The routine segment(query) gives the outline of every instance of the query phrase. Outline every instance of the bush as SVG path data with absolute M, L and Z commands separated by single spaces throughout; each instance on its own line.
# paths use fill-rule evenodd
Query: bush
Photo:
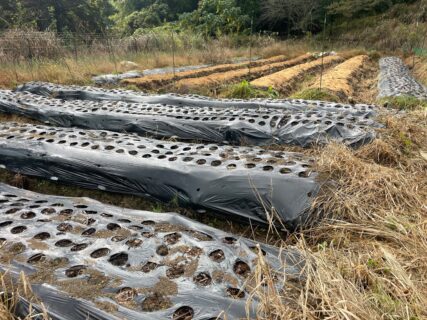
M 4 59 L 6 61 L 15 61 L 38 58 L 55 58 L 61 55 L 62 51 L 62 46 L 61 42 L 54 32 L 42 32 L 30 30 L 24 30 L 11 29 L 3 33 L 0 37 L 0 59 Z

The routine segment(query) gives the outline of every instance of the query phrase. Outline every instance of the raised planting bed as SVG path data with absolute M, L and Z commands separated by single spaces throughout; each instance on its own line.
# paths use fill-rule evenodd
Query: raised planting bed
M 246 69 L 250 66 L 254 67 L 279 62 L 288 59 L 288 57 L 283 55 L 275 56 L 275 57 L 248 62 L 227 64 L 215 65 L 199 69 L 172 73 L 150 75 L 140 78 L 123 80 L 122 83 L 130 85 L 135 85 L 140 88 L 145 89 L 152 89 L 160 87 L 182 79 L 200 77 L 202 77 L 213 73 L 230 71 L 231 70 Z
M 143 136 L 149 136 L 157 138 L 166 138 L 175 137 L 179 139 L 220 143 L 225 142 L 236 145 L 255 145 L 288 144 L 305 147 L 315 144 L 325 144 L 332 140 L 344 143 L 350 146 L 357 147 L 371 141 L 375 136 L 374 127 L 379 125 L 373 120 L 374 108 L 358 106 L 351 107 L 343 105 L 320 104 L 315 109 L 287 103 L 281 109 L 277 108 L 200 107 L 184 106 L 177 104 L 143 104 L 103 101 L 99 102 L 76 100 L 66 101 L 48 98 L 28 93 L 0 91 L 0 112 L 24 116 L 51 124 L 66 127 L 78 127 L 88 129 L 100 129 L 121 132 L 133 132 Z
M 309 212 L 311 201 L 315 196 L 320 186 L 315 180 L 316 174 L 313 170 L 314 160 L 307 158 L 301 154 L 275 151 L 267 151 L 259 148 L 222 146 L 211 144 L 197 144 L 179 143 L 142 138 L 134 135 L 92 130 L 57 128 L 14 123 L 1 123 L 0 128 L 0 165 L 11 171 L 87 188 L 154 198 L 166 202 L 174 201 L 184 206 L 191 206 L 198 210 L 208 210 L 232 218 L 264 224 L 268 224 L 272 221 L 283 222 L 287 228 L 292 229 L 303 224 L 309 219 L 313 218 Z
M 243 79 L 249 80 L 258 78 L 258 77 L 300 64 L 315 59 L 314 55 L 306 54 L 295 58 L 284 61 L 261 66 L 230 71 L 226 72 L 216 73 L 203 77 L 183 79 L 176 82 L 175 86 L 181 91 L 187 91 L 202 87 L 216 87 L 230 83 L 237 82 Z
M 427 88 L 413 78 L 410 71 L 401 59 L 397 57 L 388 57 L 380 59 L 379 63 L 380 67 L 380 73 L 378 86 L 379 90 L 379 98 L 403 96 L 412 96 L 418 99 L 427 100 Z
M 354 113 L 358 115 L 375 114 L 375 106 L 363 104 L 343 104 L 323 101 L 319 101 L 295 99 L 251 99 L 247 100 L 237 99 L 214 99 L 209 97 L 197 95 L 185 95 L 171 94 L 149 95 L 138 91 L 115 89 L 105 89 L 96 87 L 70 86 L 41 82 L 29 82 L 18 87 L 15 92 L 27 92 L 46 97 L 51 97 L 63 100 L 118 101 L 136 103 L 196 107 L 229 108 L 263 108 L 288 109 L 298 111 L 304 111 L 314 109 L 319 109 L 327 111 L 337 111 L 345 109 L 346 111 Z M 2 91 L 3 96 L 7 91 Z
M 172 73 L 174 72 L 174 68 L 166 67 L 168 68 L 163 68 L 149 69 L 141 71 L 129 71 L 124 73 L 114 74 L 105 74 L 96 76 L 92 78 L 93 82 L 98 85 L 113 84 L 118 84 L 121 80 L 137 78 L 140 78 L 145 76 L 161 74 Z M 175 72 L 180 72 L 200 69 L 209 67 L 209 65 L 199 65 L 195 66 L 190 66 L 176 67 Z
M 369 57 L 366 55 L 360 55 L 349 59 L 342 63 L 327 71 L 323 76 L 320 81 L 320 77 L 312 86 L 312 88 L 317 88 L 322 87 L 322 90 L 326 90 L 334 94 L 342 99 L 346 99 L 354 94 L 354 88 L 353 84 L 365 67 L 369 60 Z
M 285 93 L 289 93 L 296 84 L 299 81 L 303 78 L 308 74 L 318 72 L 322 67 L 327 68 L 332 66 L 343 61 L 343 59 L 339 56 L 334 55 L 332 56 L 328 56 L 309 62 L 302 64 L 289 68 L 283 70 L 260 78 L 255 80 L 251 81 L 251 85 L 257 88 L 261 88 L 266 89 L 270 87 L 281 92 Z
M 22 270 L 27 276 L 27 281 L 32 287 L 32 293 L 21 292 L 21 301 L 15 311 L 18 317 L 26 318 L 29 301 L 36 304 L 33 308 L 41 310 L 41 302 L 52 320 L 162 319 L 185 320 L 255 318 L 258 300 L 255 296 L 248 302 L 248 297 L 257 284 L 255 274 L 260 256 L 265 262 L 264 272 L 271 272 L 275 282 L 265 284 L 278 291 L 285 287 L 284 279 L 298 281 L 302 275 L 304 262 L 297 250 L 291 247 L 283 250 L 220 231 L 172 213 L 157 213 L 127 209 L 105 205 L 87 198 L 72 198 L 44 195 L 23 190 L 0 184 L 0 271 L 8 270 L 9 275 L 18 279 Z

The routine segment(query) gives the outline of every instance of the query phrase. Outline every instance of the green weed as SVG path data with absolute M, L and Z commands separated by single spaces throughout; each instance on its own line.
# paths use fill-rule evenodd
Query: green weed
M 226 90 L 224 96 L 227 98 L 248 99 L 255 98 L 278 98 L 280 94 L 271 87 L 266 90 L 257 89 L 251 86 L 248 81 L 245 80 L 240 83 L 232 86 Z
M 427 109 L 427 101 L 420 100 L 415 97 L 411 96 L 403 95 L 404 96 L 393 97 L 389 97 L 381 99 L 380 99 L 379 103 L 385 106 L 401 110 L 411 110 L 409 111 L 420 109 Z

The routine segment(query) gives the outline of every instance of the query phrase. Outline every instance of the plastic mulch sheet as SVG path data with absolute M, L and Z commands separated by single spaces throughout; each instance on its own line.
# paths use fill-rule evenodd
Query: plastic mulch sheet
M 93 82 L 98 85 L 113 84 L 118 84 L 121 80 L 135 78 L 139 78 L 145 76 L 153 75 L 158 74 L 163 74 L 176 72 L 180 72 L 194 70 L 209 67 L 209 65 L 197 65 L 195 66 L 187 66 L 172 68 L 171 67 L 151 69 L 140 71 L 135 70 L 117 74 L 105 74 L 96 76 L 92 78 Z
M 379 90 L 379 98 L 398 96 L 406 95 L 413 96 L 419 99 L 427 99 L 427 88 L 417 81 L 411 74 L 408 68 L 400 58 L 396 57 L 381 58 L 379 63 L 380 67 L 380 73 L 378 86 Z
M 60 128 L 13 123 L 1 123 L 0 128 L 0 166 L 12 171 L 83 187 L 141 196 L 149 196 L 165 202 L 176 201 L 182 205 L 190 206 L 198 210 L 210 210 L 223 213 L 230 218 L 239 218 L 265 224 L 278 217 L 291 229 L 301 224 L 309 217 L 307 212 L 311 204 L 311 200 L 317 193 L 319 186 L 315 179 L 316 175 L 312 167 L 314 160 L 307 158 L 299 153 L 289 153 L 278 151 L 268 151 L 255 147 L 241 147 L 221 146 L 213 144 L 193 144 L 163 141 L 144 138 L 134 135 L 102 131 Z
M 282 250 L 244 238 L 235 236 L 193 221 L 173 213 L 157 213 L 127 209 L 105 205 L 87 198 L 72 198 L 44 195 L 0 184 L 0 271 L 5 271 L 17 280 L 21 271 L 25 272 L 37 300 L 23 294 L 14 313 L 23 318 L 29 313 L 29 301 L 36 304 L 31 309 L 40 310 L 41 301 L 53 320 L 118 319 L 160 319 L 189 320 L 254 318 L 258 302 L 256 297 L 248 302 L 248 296 L 256 284 L 254 278 L 257 262 L 262 255 L 275 280 L 274 285 L 280 291 L 284 286 L 284 279 L 301 280 L 304 261 L 296 249 L 289 247 Z
M 332 140 L 344 143 L 350 146 L 355 147 L 368 143 L 376 136 L 374 128 L 379 125 L 372 119 L 373 111 L 368 108 L 359 110 L 360 113 L 344 107 L 321 107 L 302 110 L 296 107 L 279 109 L 275 108 L 198 107 L 175 104 L 144 104 L 109 101 L 64 100 L 47 98 L 29 93 L 20 93 L 8 91 L 0 91 L 0 112 L 21 115 L 58 126 L 108 130 L 120 132 L 134 132 L 140 135 L 161 138 L 175 137 L 179 139 L 220 143 L 224 142 L 237 145 L 254 145 L 289 144 L 305 147 L 315 144 L 325 144 Z
M 358 104 L 353 105 L 321 101 L 296 99 L 251 99 L 247 100 L 237 99 L 216 99 L 208 97 L 196 95 L 163 94 L 155 95 L 150 95 L 137 91 L 117 89 L 107 89 L 94 87 L 68 86 L 42 82 L 29 82 L 17 87 L 16 91 L 21 92 L 28 92 L 47 97 L 53 97 L 66 100 L 88 100 L 99 101 L 103 100 L 129 102 L 152 104 L 162 104 L 178 106 L 197 107 L 238 108 L 270 108 L 285 109 L 297 111 L 302 111 L 311 110 L 315 108 L 327 111 L 340 111 L 344 110 L 359 115 L 374 115 L 376 109 L 374 105 Z

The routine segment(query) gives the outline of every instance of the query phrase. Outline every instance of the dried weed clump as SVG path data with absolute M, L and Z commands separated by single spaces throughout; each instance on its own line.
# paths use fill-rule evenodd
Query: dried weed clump
M 50 320 L 47 310 L 41 301 L 39 301 L 32 291 L 30 283 L 24 273 L 22 273 L 17 277 L 13 277 L 7 272 L 0 272 L 0 320 L 14 320 L 18 319 L 23 320 L 29 320 L 33 319 L 42 320 Z M 16 310 L 21 299 L 24 299 L 28 304 L 28 313 L 25 318 L 17 317 Z M 37 304 L 38 308 L 37 310 L 32 306 Z
M 273 274 L 262 261 L 264 257 L 260 256 L 255 278 L 256 282 L 251 296 L 260 300 L 258 308 L 258 319 L 408 319 L 415 320 L 427 318 L 427 203 L 427 160 L 420 155 L 423 150 L 427 150 L 426 128 L 426 113 L 412 112 L 403 114 L 379 116 L 386 127 L 380 130 L 378 140 L 358 150 L 353 150 L 339 144 L 332 144 L 315 152 L 319 160 L 317 166 L 321 181 L 330 181 L 323 185 L 322 191 L 314 205 L 314 209 L 321 209 L 324 217 L 319 223 L 286 239 L 283 243 L 284 248 L 290 245 L 296 246 L 300 251 L 305 264 L 299 280 L 289 279 L 284 275 Z M 278 278 L 286 280 L 282 290 L 277 290 L 273 285 Z

